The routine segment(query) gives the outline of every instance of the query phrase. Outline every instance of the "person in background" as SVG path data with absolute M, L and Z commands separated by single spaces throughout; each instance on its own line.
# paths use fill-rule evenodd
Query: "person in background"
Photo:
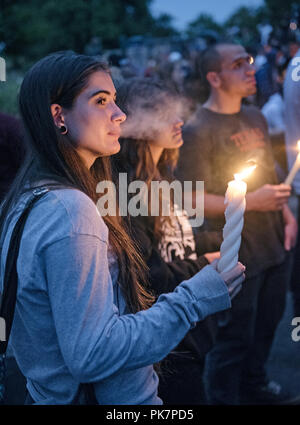
M 181 118 L 181 96 L 177 95 L 161 81 L 145 78 L 128 80 L 118 87 L 117 104 L 126 112 L 127 120 L 122 126 L 121 149 L 112 159 L 116 174 L 115 180 L 117 183 L 119 173 L 127 173 L 130 182 L 138 180 L 146 183 L 150 195 L 152 182 L 166 182 L 170 183 L 174 180 L 173 171 L 176 167 L 180 147 L 183 143 L 181 129 L 183 122 Z M 134 239 L 140 247 L 149 269 L 149 282 L 156 297 L 165 292 L 173 291 L 181 281 L 189 278 L 206 265 L 219 257 L 219 252 L 204 253 L 209 242 L 217 250 L 221 242 L 221 235 L 202 234 L 202 240 L 195 241 L 194 235 L 186 213 L 174 200 L 169 200 L 170 216 L 163 216 L 161 211 L 158 216 L 128 216 Z M 199 323 L 171 353 L 161 362 L 161 377 L 159 387 L 159 394 L 165 404 L 206 404 L 203 377 L 205 355 L 213 345 L 216 326 L 216 317 L 212 316 Z
M 283 95 L 284 99 L 285 121 L 285 139 L 288 163 L 288 168 L 291 169 L 296 159 L 298 152 L 297 145 L 297 141 L 300 140 L 300 81 L 297 79 L 300 78 L 300 71 L 299 67 L 300 61 L 300 43 L 294 40 L 291 51 L 295 54 L 294 58 L 299 58 L 299 62 L 297 64 L 293 64 L 293 57 L 292 57 L 288 66 L 284 83 L 284 90 Z M 294 261 L 291 275 L 290 288 L 293 295 L 294 310 L 294 314 L 296 317 L 300 317 L 300 287 L 299 283 L 300 265 L 300 239 L 298 235 L 294 256 Z M 297 197 L 298 227 L 300 223 L 300 215 L 299 211 L 300 199 L 300 173 L 298 172 L 295 177 L 292 184 L 294 192 Z M 296 43 L 298 46 L 298 52 L 295 48 Z
M 27 157 L 3 202 L 0 218 L 1 251 L 0 264 L 0 292 L 2 293 L 8 247 L 15 224 L 26 205 L 34 198 L 33 188 L 42 187 L 48 189 L 30 211 L 22 234 L 18 258 L 18 289 L 10 342 L 20 370 L 26 378 L 28 393 L 27 404 L 80 404 L 86 384 L 92 384 L 95 404 L 162 404 L 157 394 L 158 378 L 152 365 L 166 356 L 180 341 L 195 323 L 216 312 L 229 308 L 231 283 L 243 280 L 244 267 L 240 264 L 227 276 L 222 276 L 210 265 L 177 287 L 174 292 L 162 295 L 153 306 L 153 298 L 144 287 L 144 263 L 128 233 L 120 215 L 101 216 L 102 210 L 97 208 L 100 195 L 96 190 L 99 182 L 111 180 L 109 156 L 119 151 L 120 124 L 127 118 L 115 103 L 116 92 L 107 66 L 94 57 L 79 55 L 70 52 L 52 54 L 40 60 L 25 75 L 20 92 L 20 110 L 24 126 L 27 146 Z
M 283 96 L 283 84 L 288 63 L 288 59 L 286 59 L 279 65 L 277 65 L 277 86 L 275 91 L 264 105 L 261 110 L 268 124 L 268 129 L 274 157 L 276 170 L 279 181 L 284 181 L 287 174 L 287 158 L 285 144 L 285 112 Z
M 276 59 L 276 50 L 271 46 L 265 46 L 265 54 L 266 62 L 261 65 L 257 71 L 255 75 L 257 85 L 256 98 L 256 103 L 259 108 L 262 108 L 264 104 L 268 101 L 269 97 L 274 93 L 276 85 L 275 77 L 276 69 L 275 71 Z
M 276 328 L 284 312 L 289 263 L 287 259 L 287 253 L 295 243 L 297 228 L 297 223 L 287 204 L 291 188 L 287 185 L 278 185 L 269 141 L 267 124 L 262 114 L 255 107 L 242 105 L 242 99 L 256 92 L 255 71 L 252 58 L 241 45 L 223 43 L 209 48 L 203 52 L 201 60 L 201 76 L 211 90 L 208 99 L 195 113 L 183 129 L 184 142 L 179 160 L 178 175 L 182 180 L 204 180 L 205 193 L 204 197 L 205 215 L 211 230 L 221 230 L 224 225 L 224 197 L 228 182 L 233 179 L 233 175 L 246 166 L 248 160 L 255 160 L 257 167 L 253 174 L 247 181 L 246 209 L 239 257 L 247 268 L 245 283 L 227 317 L 220 324 L 216 343 L 208 355 L 208 393 L 211 403 L 218 404 L 260 403 L 270 404 L 288 401 L 289 397 L 281 386 L 268 378 L 265 367 L 272 344 Z

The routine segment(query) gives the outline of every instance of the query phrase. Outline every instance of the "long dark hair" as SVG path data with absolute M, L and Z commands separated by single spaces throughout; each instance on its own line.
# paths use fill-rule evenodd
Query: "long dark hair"
M 103 157 L 97 159 L 89 171 L 75 149 L 74 143 L 68 135 L 62 135 L 54 124 L 50 106 L 55 103 L 66 109 L 71 109 L 76 98 L 87 85 L 90 76 L 95 72 L 100 71 L 110 73 L 107 65 L 95 58 L 70 52 L 59 52 L 47 56 L 34 65 L 26 74 L 20 90 L 19 103 L 21 116 L 24 124 L 27 155 L 25 161 L 18 174 L 2 206 L 0 220 L 0 232 L 2 232 L 7 215 L 27 185 L 32 186 L 44 179 L 50 179 L 81 190 L 95 202 L 97 201 L 96 184 L 102 180 L 111 180 L 111 172 L 110 159 Z M 143 282 L 145 266 L 141 257 L 129 236 L 120 217 L 106 216 L 104 220 L 109 229 L 110 244 L 116 253 L 119 261 L 121 279 L 120 284 L 127 304 L 131 311 L 135 312 L 146 308 L 152 303 L 153 299 L 144 288 Z
M 172 110 L 172 105 L 178 103 L 178 97 L 174 90 L 163 81 L 152 78 L 132 78 L 118 86 L 117 95 L 117 105 L 126 113 L 128 122 L 133 118 L 133 125 L 128 131 L 128 137 L 120 137 L 121 151 L 112 157 L 112 161 L 114 165 L 114 172 L 127 172 L 130 181 L 139 180 L 146 182 L 150 194 L 152 180 L 155 181 L 165 180 L 171 182 L 174 178 L 174 170 L 177 164 L 179 153 L 179 149 L 164 149 L 160 158 L 157 164 L 154 163 L 149 146 L 148 141 L 155 139 L 156 128 L 165 125 L 164 120 L 167 119 L 168 111 Z M 169 217 L 162 217 L 160 208 L 160 215 L 150 218 L 153 223 L 154 234 L 159 239 L 162 234 L 162 226 L 164 221 L 169 219 Z M 138 118 L 138 114 L 148 116 L 144 122 L 137 122 Z

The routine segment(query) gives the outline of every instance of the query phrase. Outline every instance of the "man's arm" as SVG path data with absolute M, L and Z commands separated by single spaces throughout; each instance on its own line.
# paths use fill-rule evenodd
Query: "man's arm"
M 225 207 L 224 200 L 225 202 L 225 197 L 223 196 L 206 193 L 204 195 L 204 213 L 205 217 L 209 218 L 213 218 L 218 217 L 224 215 Z
M 287 202 L 291 192 L 291 186 L 282 184 L 278 185 L 272 185 L 266 184 L 255 191 L 247 193 L 246 198 L 246 211 L 259 211 L 263 212 L 281 210 Z M 225 210 L 225 206 L 224 201 L 226 197 L 205 192 L 204 197 L 204 213 L 206 218 L 214 218 L 222 216 Z M 196 197 L 196 192 L 194 192 L 192 196 Z M 196 205 L 195 198 L 194 200 L 194 206 Z
M 285 233 L 284 248 L 288 251 L 294 247 L 296 243 L 297 238 L 298 228 L 297 222 L 295 218 L 288 205 L 286 204 L 285 204 L 282 209 L 285 228 Z

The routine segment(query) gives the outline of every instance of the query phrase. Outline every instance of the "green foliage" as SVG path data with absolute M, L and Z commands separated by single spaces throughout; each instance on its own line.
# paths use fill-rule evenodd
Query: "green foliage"
M 209 31 L 214 31 L 218 34 L 222 34 L 222 26 L 218 24 L 210 14 L 202 13 L 196 18 L 196 19 L 189 24 L 187 30 L 187 34 L 190 36 L 197 36 L 204 32 Z
M 291 18 L 295 17 L 295 12 L 300 9 L 300 5 L 299 0 L 265 0 L 266 9 L 268 10 L 270 21 L 274 27 L 278 27 L 285 31 L 288 31 L 288 28 Z
M 158 37 L 165 37 L 178 34 L 173 25 L 172 17 L 167 14 L 161 14 L 157 19 L 151 15 L 150 6 L 152 0 L 15 0 L 0 0 L 0 42 L 4 41 L 6 45 L 5 54 L 12 58 L 14 67 L 24 69 L 31 63 L 51 52 L 61 50 L 73 50 L 79 53 L 85 52 L 87 47 L 96 36 L 99 43 L 99 48 L 108 49 L 119 48 L 122 40 L 135 35 L 150 35 Z M 191 37 L 202 35 L 216 34 L 222 37 L 230 27 L 237 27 L 236 38 L 243 43 L 254 43 L 259 39 L 257 25 L 265 20 L 269 21 L 274 27 L 279 26 L 285 30 L 299 0 L 265 0 L 264 5 L 259 8 L 241 7 L 222 25 L 218 24 L 211 15 L 203 13 L 188 25 L 186 34 Z
M 271 16 L 278 18 L 288 13 L 289 14 L 291 13 L 293 5 L 298 5 L 299 7 L 299 0 L 283 0 L 285 1 L 279 0 L 264 0 L 265 4 L 267 8 L 270 12 Z
M 100 37 L 104 48 L 111 48 L 118 47 L 121 35 L 130 36 L 150 32 L 155 26 L 155 21 L 152 17 L 149 8 L 150 0 L 46 0 L 42 2 L 36 0 L 18 1 L 11 2 L 2 0 L 0 11 L 0 41 L 3 40 L 7 46 L 6 51 L 7 55 L 24 56 L 31 62 L 51 52 L 61 50 L 73 50 L 77 52 L 83 52 L 85 47 L 93 37 Z
M 2 36 L 7 45 L 6 53 L 16 55 L 25 55 L 29 60 L 33 60 L 50 52 L 51 51 L 65 49 L 81 49 L 86 41 L 88 35 L 86 35 L 87 25 L 87 12 L 85 3 L 81 0 L 63 0 L 65 1 L 52 0 L 41 2 L 35 0 L 31 0 L 26 2 L 9 4 L 2 12 L 4 23 Z
M 173 18 L 170 14 L 163 13 L 158 16 L 155 21 L 154 27 L 151 32 L 153 36 L 160 37 L 166 37 L 180 34 L 173 28 L 172 21 L 173 23 Z
M 256 28 L 257 23 L 256 14 L 256 10 L 257 9 L 248 7 L 242 6 L 235 11 L 226 22 L 226 26 L 237 26 L 241 28 L 245 26 L 250 29 L 250 28 L 255 30 Z
M 260 22 L 257 12 L 259 12 L 257 8 L 246 7 L 244 6 L 237 9 L 230 17 L 225 23 L 225 28 L 236 27 L 239 29 L 239 33 L 237 36 L 237 41 L 242 41 L 243 43 L 250 44 L 259 41 L 259 35 L 258 31 L 257 26 Z

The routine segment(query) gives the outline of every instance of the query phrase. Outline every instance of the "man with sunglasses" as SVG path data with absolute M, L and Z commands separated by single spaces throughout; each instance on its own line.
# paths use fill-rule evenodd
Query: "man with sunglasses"
M 253 59 L 241 45 L 223 43 L 209 48 L 203 52 L 200 63 L 202 77 L 207 86 L 209 93 L 207 101 L 197 109 L 183 130 L 184 144 L 181 151 L 179 163 L 179 177 L 183 180 L 204 180 L 205 195 L 204 200 L 205 217 L 208 230 L 221 231 L 224 225 L 224 195 L 229 181 L 250 161 L 255 161 L 258 167 L 247 181 L 246 210 L 239 258 L 246 266 L 246 279 L 243 289 L 233 303 L 232 310 L 220 321 L 216 343 L 208 357 L 208 396 L 212 404 L 229 404 L 252 403 L 270 404 L 285 403 L 288 397 L 279 384 L 269 380 L 266 374 L 265 365 L 270 351 L 277 326 L 284 312 L 288 269 L 287 253 L 295 243 L 297 224 L 287 204 L 291 188 L 286 185 L 279 185 L 276 177 L 266 121 L 258 109 L 241 104 L 243 99 L 255 94 L 256 90 L 255 70 L 253 66 Z

